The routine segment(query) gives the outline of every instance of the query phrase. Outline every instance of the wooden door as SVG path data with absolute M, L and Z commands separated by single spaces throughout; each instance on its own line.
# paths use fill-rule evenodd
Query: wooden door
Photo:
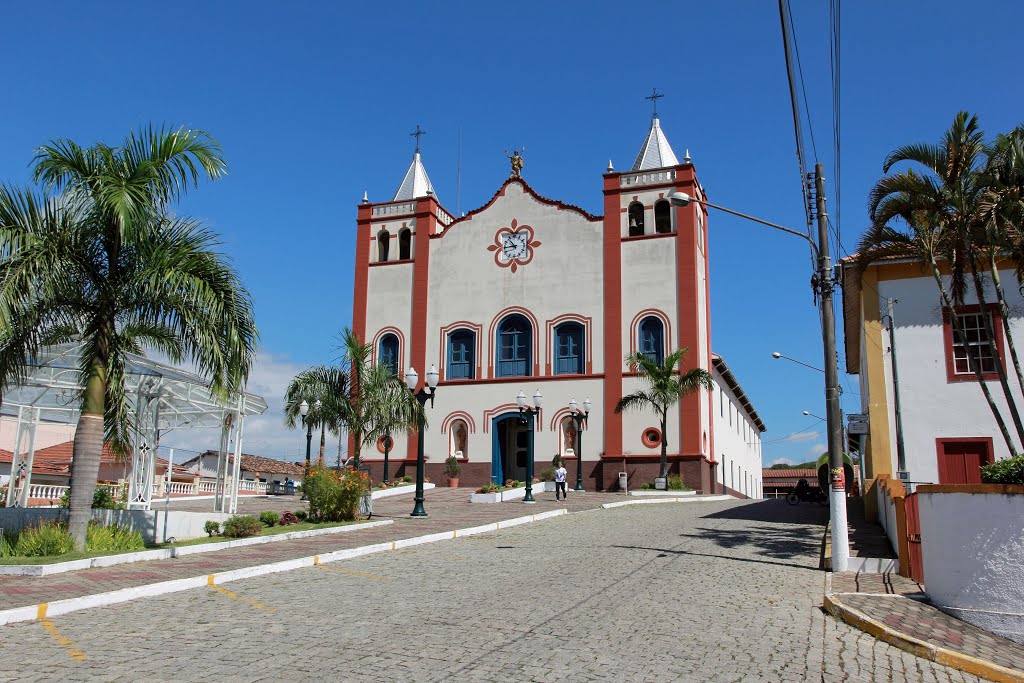
M 992 439 L 979 438 L 981 439 L 961 439 L 939 440 L 938 445 L 938 471 L 940 484 L 975 484 L 982 483 L 980 471 L 981 466 L 992 462 Z

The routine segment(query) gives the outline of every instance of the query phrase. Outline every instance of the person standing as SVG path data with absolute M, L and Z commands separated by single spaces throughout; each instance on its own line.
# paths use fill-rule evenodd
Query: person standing
M 555 470 L 556 500 L 560 499 L 559 495 L 563 498 L 567 498 L 566 481 L 567 470 L 564 466 L 564 461 L 559 460 L 557 469 Z

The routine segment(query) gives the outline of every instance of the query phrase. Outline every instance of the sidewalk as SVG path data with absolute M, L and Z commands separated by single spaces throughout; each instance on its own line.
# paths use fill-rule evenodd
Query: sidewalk
M 990 680 L 1024 682 L 1024 646 L 1000 637 L 961 621 L 928 604 L 921 585 L 910 579 L 891 573 L 871 573 L 843 572 L 829 575 L 823 605 L 834 616 L 884 641 L 916 655 Z
M 322 536 L 243 547 L 177 558 L 118 565 L 40 577 L 16 576 L 0 578 L 0 610 L 4 610 L 86 596 L 167 581 L 190 578 L 359 547 L 463 528 L 472 527 L 563 508 L 571 512 L 598 508 L 604 503 L 625 498 L 622 494 L 602 493 L 570 494 L 567 500 L 555 502 L 554 493 L 535 494 L 538 503 L 469 504 L 469 488 L 452 489 L 436 488 L 426 491 L 425 507 L 429 516 L 425 518 L 410 518 L 414 497 L 407 495 L 374 501 L 374 520 L 391 518 L 394 524 L 363 530 L 354 530 L 343 534 Z

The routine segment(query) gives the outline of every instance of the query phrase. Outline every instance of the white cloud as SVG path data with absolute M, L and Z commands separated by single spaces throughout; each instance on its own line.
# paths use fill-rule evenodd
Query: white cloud
M 262 415 L 246 417 L 244 426 L 243 452 L 288 460 L 299 460 L 305 458 L 305 435 L 301 429 L 290 429 L 284 425 L 283 410 L 283 397 L 288 383 L 294 376 L 308 367 L 288 361 L 287 355 L 262 352 L 257 354 L 246 391 L 262 396 L 268 404 L 268 408 Z M 161 439 L 161 446 L 200 452 L 219 447 L 220 433 L 218 429 L 175 430 Z M 333 461 L 332 455 L 337 453 L 337 439 L 328 435 L 326 451 L 328 460 Z M 313 446 L 314 454 L 319 446 L 319 435 L 315 433 Z M 175 461 L 186 459 L 175 455 Z

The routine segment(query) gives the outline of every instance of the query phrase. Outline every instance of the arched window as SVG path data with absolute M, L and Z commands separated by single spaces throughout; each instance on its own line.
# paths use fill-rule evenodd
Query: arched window
M 663 363 L 664 355 L 664 330 L 662 322 L 659 318 L 652 316 L 648 316 L 641 321 L 639 328 L 639 352 L 645 355 L 652 361 L 659 364 Z
M 555 374 L 581 374 L 585 371 L 583 346 L 584 338 L 584 328 L 579 322 L 566 322 L 555 328 L 555 365 L 554 370 Z
M 654 211 L 656 232 L 662 234 L 671 233 L 671 218 L 670 203 L 665 200 L 660 200 L 655 204 Z
M 411 239 L 412 233 L 407 227 L 399 232 L 399 260 L 407 260 L 411 258 Z
M 468 435 L 469 431 L 466 422 L 460 419 L 453 422 L 449 429 L 449 455 L 461 458 L 468 458 Z
M 378 234 L 377 240 L 378 242 L 378 262 L 384 262 L 388 261 L 389 255 L 390 239 L 390 235 L 387 230 L 381 230 Z
M 629 205 L 628 211 L 629 231 L 629 236 L 640 236 L 644 234 L 644 206 L 639 202 L 634 202 Z
M 399 341 L 396 335 L 390 333 L 385 335 L 380 339 L 379 346 L 377 363 L 387 367 L 393 372 L 398 373 Z
M 447 379 L 473 379 L 475 366 L 474 352 L 475 348 L 475 336 L 472 331 L 465 329 L 459 329 L 450 333 L 448 339 L 448 357 L 446 373 Z
M 524 376 L 529 376 L 532 363 L 532 332 L 530 324 L 526 318 L 520 315 L 510 315 L 502 320 L 498 327 L 497 352 L 497 377 Z

